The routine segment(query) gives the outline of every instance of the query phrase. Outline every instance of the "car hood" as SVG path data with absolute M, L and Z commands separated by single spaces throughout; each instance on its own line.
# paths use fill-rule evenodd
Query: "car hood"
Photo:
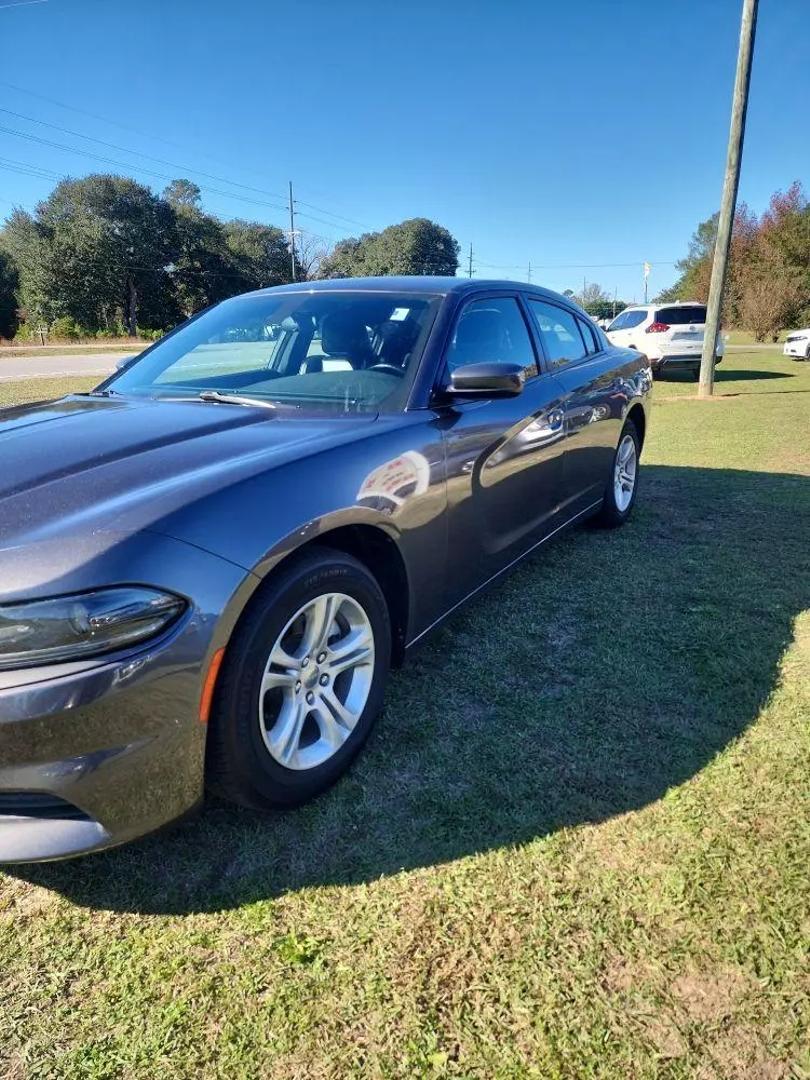
M 0 411 L 0 548 L 63 540 L 100 531 L 127 533 L 149 528 L 159 532 L 161 519 L 185 505 L 230 484 L 283 463 L 358 438 L 367 433 L 377 417 L 289 419 L 261 408 L 200 402 L 72 396 L 55 402 Z

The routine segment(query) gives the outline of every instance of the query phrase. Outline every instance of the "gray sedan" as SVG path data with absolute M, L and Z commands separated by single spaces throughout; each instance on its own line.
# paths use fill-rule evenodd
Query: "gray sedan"
M 360 749 L 382 707 L 388 668 L 465 600 L 566 527 L 593 516 L 606 526 L 622 525 L 634 508 L 652 377 L 645 356 L 611 346 L 600 329 L 565 297 L 516 283 L 416 277 L 326 281 L 270 289 L 233 298 L 188 321 L 89 393 L 0 413 L 0 861 L 52 859 L 97 850 L 143 835 L 196 807 L 207 788 L 255 809 L 300 804 L 336 782 Z

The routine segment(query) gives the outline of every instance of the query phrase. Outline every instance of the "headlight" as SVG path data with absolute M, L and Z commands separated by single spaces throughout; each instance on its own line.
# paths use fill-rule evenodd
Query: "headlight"
M 157 634 L 178 618 L 186 606 L 182 598 L 150 588 L 124 586 L 42 600 L 0 606 L 0 669 L 18 668 L 72 660 L 109 652 L 143 641 Z

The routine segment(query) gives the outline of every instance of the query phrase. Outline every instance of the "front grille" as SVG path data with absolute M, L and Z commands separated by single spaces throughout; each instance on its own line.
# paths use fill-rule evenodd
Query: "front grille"
M 0 819 L 11 816 L 47 819 L 89 820 L 89 815 L 65 800 L 44 793 L 28 792 L 0 792 Z

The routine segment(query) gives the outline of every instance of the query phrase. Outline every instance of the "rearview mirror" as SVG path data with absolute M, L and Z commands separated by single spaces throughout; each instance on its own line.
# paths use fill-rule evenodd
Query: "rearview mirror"
M 449 383 L 444 392 L 453 395 L 487 396 L 494 397 L 514 396 L 522 392 L 525 380 L 523 365 L 511 362 L 480 362 L 460 366 L 452 372 Z

